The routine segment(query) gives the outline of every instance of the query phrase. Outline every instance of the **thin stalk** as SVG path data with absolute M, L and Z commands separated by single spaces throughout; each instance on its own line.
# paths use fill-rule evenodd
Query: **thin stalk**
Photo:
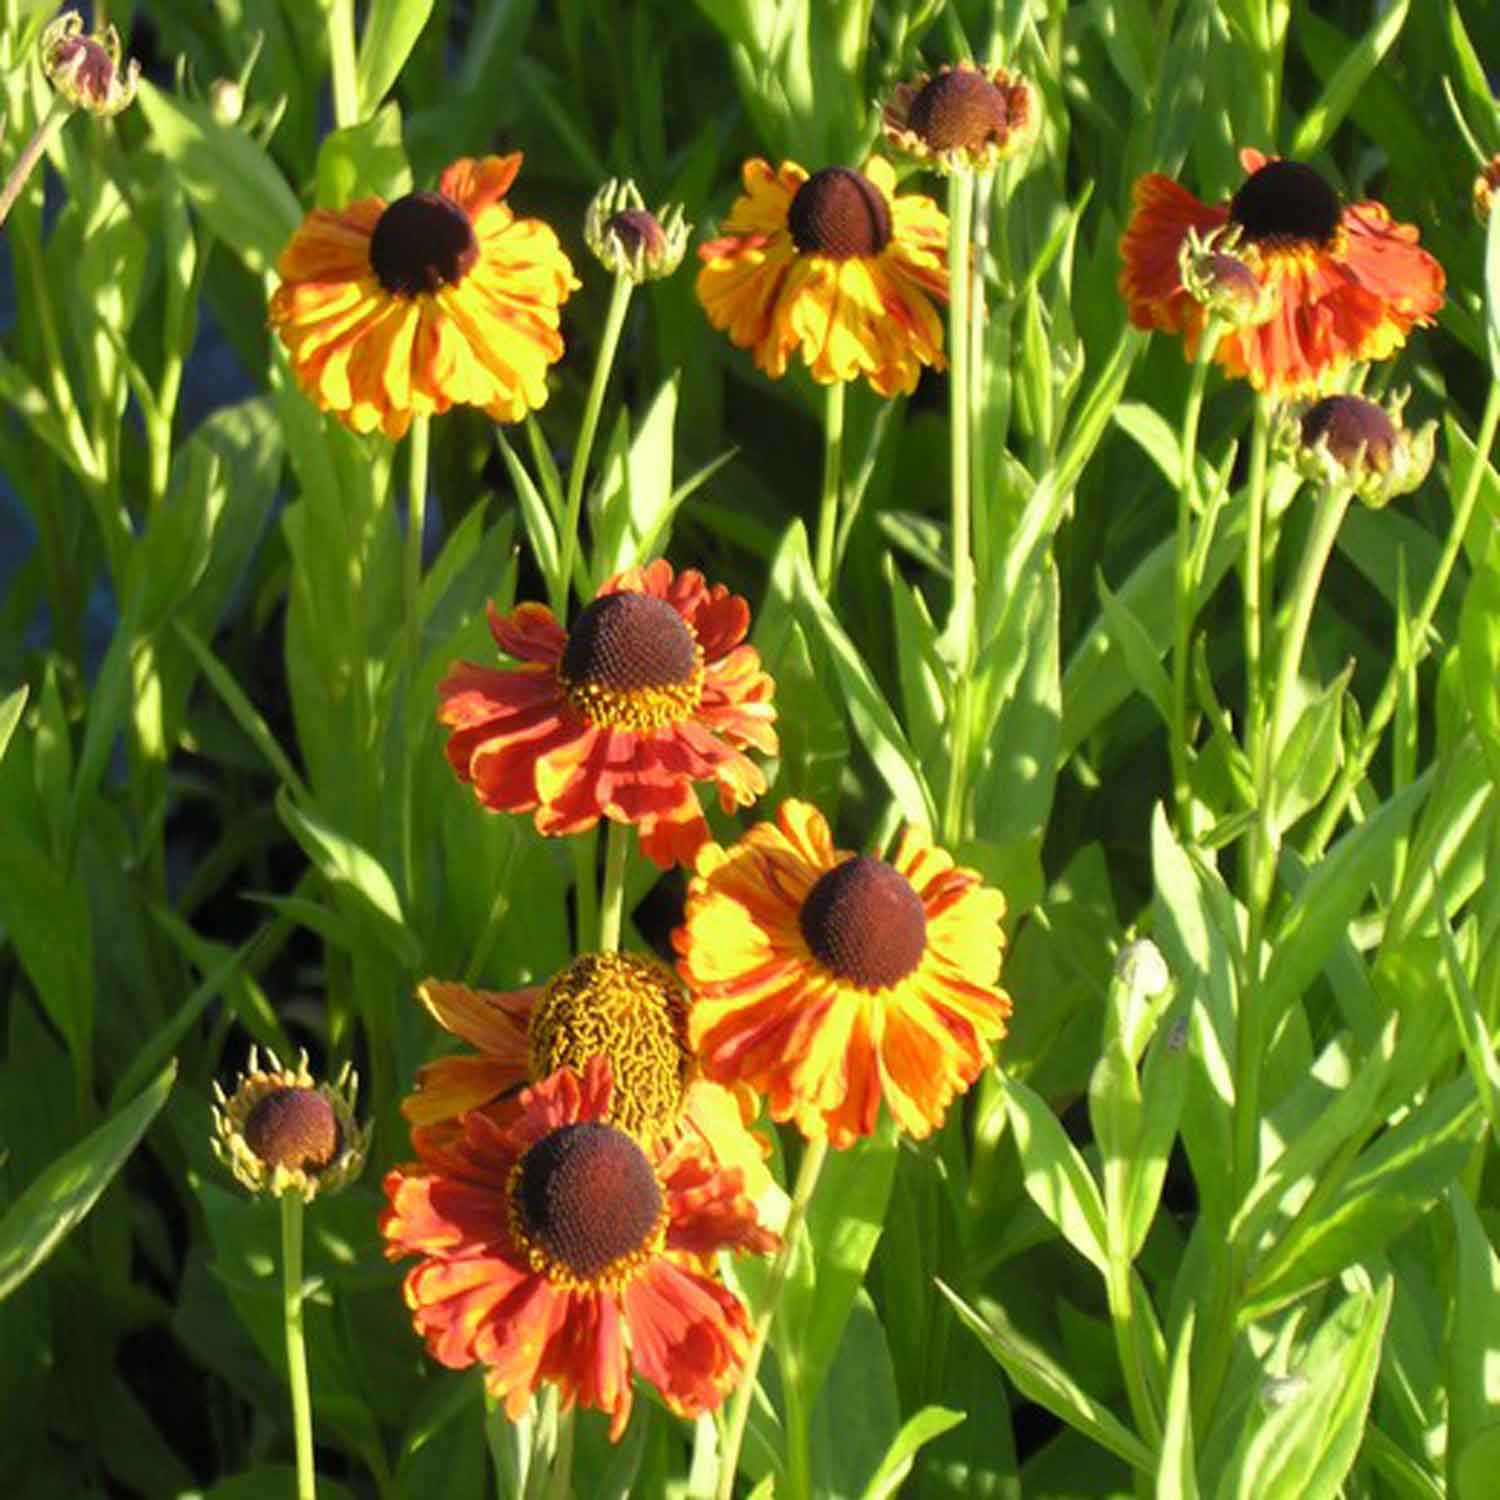
M 1248 910 L 1247 937 L 1236 1024 L 1235 1109 L 1233 1178 L 1239 1196 L 1254 1182 L 1258 1158 L 1258 1107 L 1262 1029 L 1258 995 L 1265 906 L 1257 897 L 1260 870 L 1266 859 L 1267 810 L 1262 804 L 1251 827 L 1243 886 Z M 1244 628 L 1246 669 L 1245 745 L 1259 798 L 1265 793 L 1268 753 L 1261 667 L 1263 575 L 1270 407 L 1263 397 L 1255 405 L 1249 486 L 1245 560 Z
M 604 880 L 600 902 L 599 927 L 599 949 L 606 952 L 619 951 L 623 926 L 625 885 L 629 847 L 629 825 L 609 820 L 608 826 Z
M 1180 483 L 1174 567 L 1174 623 L 1172 720 L 1169 744 L 1178 827 L 1183 837 L 1189 836 L 1188 815 L 1190 803 L 1188 727 L 1188 686 L 1192 628 L 1195 611 L 1196 581 L 1193 564 L 1192 525 L 1202 508 L 1197 481 L 1197 443 L 1208 372 L 1219 336 L 1218 323 L 1211 318 L 1202 333 L 1184 414 L 1181 447 L 1183 469 Z
M 768 1337 L 796 1252 L 797 1239 L 828 1150 L 827 1137 L 818 1137 L 806 1143 L 783 1233 L 783 1244 L 770 1273 L 764 1303 L 755 1322 L 749 1353 L 729 1410 L 721 1454 L 716 1500 L 732 1500 L 736 1473 L 760 1366 Z M 803 1464 L 800 1472 L 805 1472 L 805 1458 L 790 1462 Z
M 556 1447 L 550 1471 L 547 1493 L 548 1500 L 568 1500 L 572 1493 L 571 1475 L 573 1466 L 575 1423 L 576 1412 L 574 1408 L 559 1412 L 556 1429 Z
M 411 728 L 412 710 L 421 663 L 421 606 L 422 551 L 426 506 L 430 443 L 430 418 L 423 413 L 413 417 L 408 440 L 409 479 L 408 486 L 408 517 L 404 556 L 404 650 L 406 670 L 405 731 L 402 735 L 401 847 L 405 897 L 409 914 L 415 899 L 414 806 L 415 758 L 422 737 Z
M 303 1199 L 295 1190 L 281 1194 L 284 1324 L 296 1453 L 297 1500 L 315 1500 L 316 1495 L 311 1404 L 307 1371 L 303 1319 Z
M 0 192 L 0 226 L 4 223 L 11 209 L 34 169 L 75 107 L 59 92 L 53 96 L 51 106 L 13 166 Z
M 1448 582 L 1471 521 L 1500 422 L 1500 380 L 1491 382 L 1477 437 L 1473 461 L 1455 509 L 1452 525 L 1408 635 L 1415 652 L 1422 652 L 1430 625 Z M 1403 663 L 1395 658 L 1370 713 L 1359 744 L 1347 758 L 1332 791 L 1323 806 L 1308 845 L 1308 852 L 1313 859 L 1322 854 L 1366 771 L 1397 704 Z
M 566 620 L 583 494 L 591 451 L 597 431 L 605 393 L 635 283 L 625 270 L 616 273 L 591 383 L 587 397 L 570 471 L 559 551 L 558 575 L 551 581 L 551 602 L 554 615 L 562 622 Z
M 971 441 L 972 413 L 970 362 L 970 315 L 974 180 L 967 170 L 954 170 L 948 178 L 949 351 L 951 540 L 953 581 L 952 603 L 945 633 L 952 657 L 961 675 L 971 667 L 974 655 L 975 582 L 972 544 Z
M 816 581 L 825 598 L 831 595 L 836 574 L 835 546 L 841 505 L 844 425 L 846 387 L 843 381 L 835 381 L 826 388 L 824 435 L 824 464 L 816 547 Z
M 359 119 L 357 77 L 354 0 L 330 0 L 327 15 L 327 28 L 335 125 L 341 129 L 357 124 Z

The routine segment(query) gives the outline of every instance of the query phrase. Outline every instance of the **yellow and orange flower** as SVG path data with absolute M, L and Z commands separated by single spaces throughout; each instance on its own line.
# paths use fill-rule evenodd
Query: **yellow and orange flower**
M 1225 330 L 1214 356 L 1230 376 L 1247 378 L 1256 389 L 1273 396 L 1311 395 L 1328 389 L 1351 362 L 1384 359 L 1400 348 L 1412 326 L 1429 324 L 1442 303 L 1445 279 L 1440 263 L 1419 247 L 1416 227 L 1396 222 L 1378 201 L 1342 205 L 1334 189 L 1308 165 L 1246 149 L 1240 153 L 1247 177 L 1229 201 L 1210 206 L 1161 173 L 1146 174 L 1134 184 L 1134 212 L 1121 241 L 1120 287 L 1134 325 L 1183 335 L 1185 356 L 1194 358 L 1207 314 L 1182 285 L 1181 254 L 1192 230 L 1201 240 L 1232 227 L 1237 233 L 1233 251 L 1276 296 L 1275 310 L 1264 323 Z
M 619 1440 L 631 1415 L 633 1370 L 656 1386 L 669 1409 L 689 1419 L 717 1406 L 737 1381 L 752 1337 L 744 1305 L 704 1268 L 718 1250 L 766 1253 L 778 1245 L 743 1194 L 738 1170 L 717 1168 L 690 1136 L 652 1152 L 608 1122 L 613 1087 L 608 1062 L 596 1056 L 580 1075 L 567 1067 L 523 1093 L 519 1115 L 504 1127 L 478 1111 L 464 1116 L 462 1135 L 447 1144 L 420 1142 L 421 1161 L 388 1173 L 384 1186 L 389 1205 L 379 1221 L 388 1257 L 423 1256 L 404 1281 L 405 1299 L 432 1358 L 453 1369 L 483 1364 L 487 1388 L 517 1420 L 542 1381 L 556 1384 L 566 1410 L 576 1402 L 609 1414 L 611 1439 Z
M 518 219 L 503 200 L 522 163 L 517 154 L 456 161 L 443 172 L 437 192 L 412 192 L 388 204 L 378 196 L 359 200 L 338 211 L 314 209 L 294 234 L 276 265 L 282 283 L 270 300 L 270 320 L 289 353 L 292 372 L 308 397 L 361 434 L 379 429 L 394 439 L 405 434 L 413 416 L 440 413 L 459 403 L 479 406 L 498 421 L 515 421 L 547 401 L 547 369 L 563 352 L 558 308 L 579 284 L 552 228 L 537 219 Z
M 894 169 L 882 158 L 872 157 L 861 171 L 836 166 L 813 173 L 790 161 L 775 170 L 761 158 L 747 161 L 741 171 L 746 194 L 736 199 L 719 237 L 701 246 L 696 292 L 711 322 L 739 347 L 752 350 L 758 367 L 775 379 L 784 375 L 789 354 L 799 349 L 814 379 L 825 385 L 864 377 L 882 396 L 913 391 L 923 365 L 943 368 L 941 315 L 933 302 L 947 300 L 947 217 L 930 198 L 917 194 L 896 197 Z
M 919 1139 L 940 1123 L 952 1098 L 972 1085 L 989 1058 L 989 1044 L 1004 1035 L 1012 1003 L 999 986 L 1005 900 L 913 828 L 906 831 L 892 862 L 835 849 L 826 820 L 811 804 L 787 800 L 773 823 L 760 822 L 730 849 L 710 844 L 700 854 L 689 890 L 685 925 L 674 934 L 681 973 L 695 995 L 689 1032 L 706 1076 L 722 1083 L 744 1083 L 767 1095 L 771 1116 L 841 1149 L 874 1130 L 883 1096 L 900 1129 Z
M 767 788 L 764 775 L 742 749 L 777 753 L 772 682 L 753 647 L 743 643 L 750 619 L 746 601 L 690 569 L 677 576 L 664 559 L 609 580 L 566 632 L 546 606 L 526 603 L 505 617 L 491 609 L 490 625 L 498 647 L 521 663 L 508 671 L 459 662 L 440 683 L 439 720 L 452 731 L 445 751 L 456 773 L 491 810 L 534 813 L 537 830 L 546 835 L 567 835 L 593 828 L 601 817 L 638 826 L 642 851 L 662 868 L 691 859 L 709 834 L 692 783 L 712 781 L 725 811 L 752 803 Z
M 701 1076 L 688 1040 L 689 997 L 671 970 L 641 955 L 609 952 L 580 954 L 546 984 L 506 993 L 471 989 L 461 984 L 429 979 L 418 986 L 417 996 L 440 1026 L 477 1048 L 479 1052 L 442 1057 L 418 1069 L 417 1090 L 401 1103 L 415 1140 L 442 1143 L 461 1133 L 461 1115 L 482 1109 L 501 1125 L 516 1112 L 520 1089 L 566 1065 L 580 1071 L 591 1056 L 603 1056 L 610 1064 L 615 1084 L 610 1121 L 648 1146 L 671 1141 L 684 1132 L 697 1138 L 720 1165 L 740 1167 L 748 1195 L 757 1199 L 772 1181 L 764 1160 L 770 1146 L 750 1129 L 758 1108 L 751 1089 L 730 1090 Z

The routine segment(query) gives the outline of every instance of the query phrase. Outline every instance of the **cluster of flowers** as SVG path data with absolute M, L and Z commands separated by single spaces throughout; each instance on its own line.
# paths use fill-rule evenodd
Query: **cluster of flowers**
M 648 859 L 690 869 L 685 921 L 673 935 L 677 971 L 640 954 L 585 952 L 544 985 L 504 995 L 428 979 L 418 996 L 439 1024 L 478 1050 L 429 1063 L 405 1105 L 417 1160 L 388 1174 L 382 1229 L 391 1257 L 419 1256 L 404 1295 L 432 1356 L 449 1367 L 483 1364 L 490 1391 L 517 1417 L 541 1382 L 610 1416 L 614 1438 L 629 1420 L 632 1371 L 652 1381 L 671 1410 L 691 1417 L 718 1404 L 741 1374 L 752 1334 L 745 1308 L 717 1277 L 715 1255 L 777 1247 L 756 1206 L 769 1181 L 753 1123 L 759 1111 L 839 1150 L 874 1130 L 883 1099 L 900 1129 L 922 1138 L 981 1073 L 1011 1011 L 1000 985 L 1003 898 L 912 828 L 889 860 L 838 849 L 818 808 L 790 800 L 728 848 L 711 841 L 694 785 L 712 783 L 726 813 L 752 805 L 768 784 L 747 751 L 777 754 L 772 682 L 749 644 L 746 601 L 660 559 L 611 579 L 568 625 L 534 602 L 489 619 L 505 668 L 456 663 L 439 687 L 448 762 L 487 810 L 530 815 L 544 836 L 575 836 L 606 822 L 634 827 Z M 506 422 L 544 404 L 548 367 L 562 354 L 559 308 L 579 282 L 552 229 L 505 204 L 521 157 L 455 161 L 433 191 L 311 212 L 281 257 L 270 313 L 300 387 L 354 430 L 402 437 L 412 422 L 464 402 Z M 1122 246 L 1121 288 L 1135 324 L 1180 333 L 1190 358 L 1212 325 L 1218 363 L 1271 396 L 1324 394 L 1352 362 L 1387 357 L 1441 304 L 1442 270 L 1377 203 L 1345 205 L 1310 167 L 1245 152 L 1246 181 L 1228 204 L 1209 207 L 1160 174 L 1143 177 Z M 776 378 L 795 352 L 822 383 L 864 378 L 884 396 L 912 391 L 924 365 L 941 368 L 948 223 L 931 198 L 897 194 L 894 169 L 878 155 L 860 169 L 746 162 L 743 194 L 701 254 L 696 290 L 710 320 Z M 887 141 L 945 171 L 987 170 L 1031 137 L 1038 123 L 1031 88 L 1006 71 L 963 65 L 901 87 L 883 109 Z M 638 281 L 676 269 L 689 231 L 612 184 L 590 212 L 588 242 L 607 268 Z M 1334 397 L 1303 415 L 1305 444 L 1385 477 L 1405 463 L 1404 434 Z M 278 1074 L 221 1131 L 227 1153 L 299 1089 Z M 355 1129 L 340 1096 L 323 1093 L 316 1152 L 287 1160 L 333 1164 Z

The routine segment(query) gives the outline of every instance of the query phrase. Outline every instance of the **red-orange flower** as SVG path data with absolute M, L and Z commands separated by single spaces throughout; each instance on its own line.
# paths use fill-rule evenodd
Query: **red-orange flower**
M 1351 362 L 1384 359 L 1401 347 L 1412 326 L 1429 324 L 1442 303 L 1445 278 L 1439 262 L 1419 247 L 1416 227 L 1394 221 L 1382 204 L 1370 200 L 1342 206 L 1335 190 L 1307 165 L 1245 149 L 1240 157 L 1248 176 L 1228 202 L 1210 206 L 1164 175 L 1148 173 L 1134 184 L 1135 209 L 1121 241 L 1120 287 L 1135 326 L 1183 334 L 1185 356 L 1194 358 L 1207 314 L 1183 286 L 1180 257 L 1191 230 L 1203 237 L 1231 227 L 1239 233 L 1233 251 L 1276 296 L 1275 312 L 1260 325 L 1226 329 L 1214 355 L 1229 375 L 1248 378 L 1255 388 L 1274 396 L 1306 395 L 1326 390 Z
M 270 300 L 270 320 L 288 351 L 292 372 L 310 398 L 361 434 L 378 429 L 394 439 L 405 434 L 413 416 L 442 412 L 461 402 L 478 406 L 498 421 L 516 421 L 547 400 L 547 367 L 562 355 L 558 308 L 578 283 L 552 229 L 540 220 L 517 218 L 504 200 L 523 159 L 516 154 L 455 161 L 443 172 L 437 192 L 412 192 L 387 204 L 380 196 L 361 199 L 337 211 L 314 209 L 294 233 L 276 264 L 281 283 Z
M 725 811 L 752 803 L 767 788 L 763 772 L 742 752 L 745 746 L 776 754 L 772 679 L 761 669 L 758 652 L 744 642 L 750 617 L 746 601 L 690 569 L 677 576 L 664 559 L 609 580 L 566 632 L 545 605 L 525 604 L 506 617 L 491 609 L 490 625 L 498 646 L 520 663 L 507 671 L 459 662 L 440 684 L 439 720 L 452 730 L 445 750 L 455 771 L 489 809 L 533 813 L 542 834 L 565 835 L 588 830 L 602 817 L 639 827 L 642 851 L 662 868 L 690 859 L 709 835 L 692 783 L 713 781 Z
M 418 1069 L 417 1090 L 401 1103 L 416 1139 L 444 1143 L 461 1132 L 460 1116 L 480 1108 L 502 1125 L 517 1111 L 520 1089 L 568 1065 L 580 1070 L 592 1055 L 605 1056 L 615 1081 L 610 1121 L 646 1144 L 668 1143 L 684 1131 L 697 1137 L 720 1165 L 740 1167 L 748 1194 L 756 1199 L 772 1180 L 763 1160 L 770 1146 L 750 1129 L 758 1104 L 750 1089 L 730 1090 L 701 1076 L 688 1040 L 689 996 L 670 969 L 640 955 L 610 952 L 580 954 L 544 985 L 507 993 L 471 989 L 461 984 L 428 979 L 418 987 L 418 997 L 441 1026 L 479 1049 L 478 1053 L 442 1057 Z
M 454 1369 L 482 1363 L 488 1389 L 517 1420 L 542 1381 L 556 1383 L 566 1409 L 576 1401 L 611 1415 L 610 1438 L 619 1440 L 630 1415 L 632 1369 L 657 1386 L 668 1408 L 688 1418 L 714 1408 L 736 1382 L 751 1340 L 750 1322 L 740 1301 L 703 1267 L 724 1248 L 765 1254 L 777 1238 L 759 1225 L 735 1169 L 718 1169 L 686 1135 L 668 1150 L 648 1153 L 631 1137 L 607 1122 L 613 1088 L 607 1061 L 596 1056 L 581 1076 L 566 1067 L 522 1095 L 520 1114 L 505 1128 L 478 1111 L 464 1116 L 462 1136 L 447 1145 L 420 1142 L 421 1161 L 389 1173 L 384 1184 L 389 1206 L 380 1219 L 389 1257 L 422 1256 L 403 1283 L 406 1302 L 434 1360 Z
M 989 1058 L 989 1043 L 1004 1036 L 1011 1003 L 999 986 L 1004 898 L 972 870 L 960 869 L 919 830 L 907 829 L 891 862 L 836 849 L 822 814 L 810 804 L 787 800 L 773 823 L 758 823 L 731 849 L 709 844 L 701 851 L 689 891 L 685 925 L 674 934 L 680 970 L 695 995 L 689 1031 L 705 1075 L 722 1083 L 745 1083 L 767 1095 L 771 1115 L 841 1149 L 874 1129 L 883 1096 L 901 1130 L 920 1138 L 940 1123 L 954 1095 L 970 1087 Z

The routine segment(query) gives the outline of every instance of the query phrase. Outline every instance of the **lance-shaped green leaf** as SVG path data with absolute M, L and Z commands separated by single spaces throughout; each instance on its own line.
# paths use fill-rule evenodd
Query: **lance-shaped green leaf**
M 1493 1493 L 1496 1465 L 1500 1460 L 1500 1372 L 1494 1354 L 1500 1346 L 1500 1264 L 1483 1224 L 1462 1188 L 1456 1185 L 1448 1190 L 1448 1205 L 1455 1232 L 1455 1266 L 1451 1331 L 1448 1347 L 1448 1440 L 1449 1474 L 1456 1500 L 1479 1500 Z
M 1197 1312 L 1190 1308 L 1180 1328 L 1172 1362 L 1160 1464 L 1156 1478 L 1156 1500 L 1199 1500 L 1192 1420 L 1190 1370 L 1192 1344 Z
M 1327 142 L 1347 114 L 1361 90 L 1398 37 L 1407 19 L 1410 0 L 1396 0 L 1378 18 L 1356 45 L 1349 50 L 1313 106 L 1303 114 L 1288 154 L 1295 159 L 1308 159 Z
M 1103 1273 L 1107 1273 L 1109 1263 L 1106 1215 L 1099 1189 L 1083 1158 L 1046 1102 L 1017 1080 L 1006 1076 L 1001 1081 L 1028 1194 L 1064 1237 Z
M 1465 1076 L 1445 1084 L 1359 1155 L 1346 1179 L 1317 1194 L 1252 1276 L 1244 1300 L 1245 1317 L 1261 1316 L 1290 1301 L 1357 1260 L 1376 1252 L 1411 1226 L 1441 1196 L 1466 1161 L 1485 1123 L 1472 1078 Z
M 1142 623 L 1121 600 L 1111 593 L 1101 573 L 1096 577 L 1096 586 L 1105 619 L 1120 651 L 1128 674 L 1133 684 L 1154 707 L 1164 723 L 1170 722 L 1172 689 L 1160 659 L 1167 642 L 1154 642 Z
M 372 114 L 395 82 L 434 9 L 434 0 L 372 0 L 365 21 L 356 63 L 356 85 L 359 115 L 362 119 Z
M 168 1098 L 176 1073 L 175 1061 L 166 1066 L 148 1088 L 50 1166 L 19 1196 L 0 1221 L 0 1302 L 35 1271 L 90 1209 L 127 1159 Z
M 1156 1460 L 1150 1449 L 1105 1406 L 1087 1394 L 1052 1356 L 1020 1331 L 997 1304 L 985 1302 L 983 1314 L 973 1308 L 939 1280 L 938 1288 L 953 1306 L 964 1325 L 970 1329 L 1024 1395 L 1147 1476 L 1155 1472 Z
M 886 1500 L 896 1494 L 912 1467 L 917 1452 L 924 1446 L 965 1420 L 965 1413 L 928 1404 L 904 1423 L 879 1466 L 862 1493 L 861 1500 Z
M 297 200 L 268 154 L 241 130 L 219 124 L 206 106 L 163 93 L 142 79 L 137 98 L 152 131 L 155 142 L 171 164 L 189 196 L 222 241 L 243 259 L 252 272 L 259 274 L 272 266 L 302 218 Z
M 317 207 L 340 210 L 353 201 L 376 195 L 389 202 L 411 191 L 413 181 L 403 142 L 402 121 L 399 107 L 394 101 L 359 123 L 329 132 L 319 149 L 316 173 Z

